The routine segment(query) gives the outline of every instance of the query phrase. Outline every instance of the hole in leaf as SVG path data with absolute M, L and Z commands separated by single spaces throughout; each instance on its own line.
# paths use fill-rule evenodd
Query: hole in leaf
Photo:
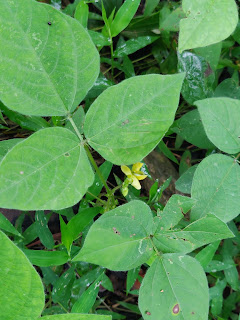
M 65 157 L 69 157 L 71 155 L 69 153 L 65 153 L 64 155 Z

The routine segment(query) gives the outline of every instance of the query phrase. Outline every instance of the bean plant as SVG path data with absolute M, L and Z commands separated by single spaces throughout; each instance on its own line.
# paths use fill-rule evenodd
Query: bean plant
M 223 42 L 233 34 L 239 43 L 238 9 L 234 0 L 184 0 L 170 11 L 167 3 L 161 8 L 159 29 L 150 37 L 142 35 L 134 42 L 133 38 L 114 49 L 114 41 L 128 26 L 139 8 L 140 0 L 115 1 L 114 11 L 108 1 L 94 4 L 103 12 L 101 16 L 104 26 L 101 33 L 87 29 L 90 1 L 77 1 L 62 12 L 50 5 L 31 0 L 6 0 L 0 2 L 0 88 L 1 110 L 5 114 L 30 123 L 33 133 L 26 138 L 16 138 L 0 142 L 1 153 L 0 172 L 0 207 L 21 210 L 26 214 L 30 211 L 36 211 L 36 220 L 23 234 L 1 215 L 0 222 L 1 259 L 0 278 L 0 319 L 5 320 L 56 320 L 101 320 L 119 319 L 109 312 L 93 312 L 100 284 L 107 283 L 105 270 L 128 271 L 128 281 L 134 282 L 142 264 L 147 270 L 139 291 L 138 306 L 143 320 L 180 319 L 207 320 L 209 316 L 209 301 L 218 301 L 209 287 L 206 273 L 221 240 L 234 238 L 236 234 L 232 220 L 239 215 L 240 183 L 239 157 L 240 153 L 240 96 L 218 94 L 213 90 Z M 134 196 L 134 190 L 141 189 L 141 181 L 147 177 L 143 160 L 156 146 L 163 146 L 163 138 L 174 133 L 198 147 L 209 150 L 208 154 L 197 166 L 193 166 L 181 176 L 176 185 L 182 193 L 172 195 L 164 207 L 158 204 L 160 191 L 155 183 L 149 199 Z M 166 35 L 179 30 L 177 41 L 178 69 L 168 75 L 164 72 L 135 75 L 131 74 L 118 83 L 96 92 L 101 80 L 100 70 L 100 52 L 104 46 L 110 46 L 111 58 L 101 60 L 109 63 L 112 75 L 118 67 L 118 59 L 124 59 L 125 63 L 129 63 L 128 55 L 135 52 L 136 41 L 142 41 L 138 49 L 158 40 L 161 34 Z M 84 265 L 96 265 L 94 277 L 85 291 L 78 286 L 77 298 L 67 305 L 60 300 L 74 287 L 73 278 L 77 269 Z M 61 245 L 55 246 L 48 224 L 49 212 L 58 212 L 60 221 L 61 233 Z M 125 177 L 123 181 L 116 176 L 117 186 L 110 185 L 107 180 L 113 165 L 120 166 Z M 40 239 L 47 250 L 34 250 L 27 246 L 35 237 L 37 228 L 42 229 Z M 145 18 L 156 12 L 160 1 L 145 1 Z M 175 121 L 176 113 L 183 101 L 193 108 Z M 231 283 L 231 272 L 236 272 L 234 262 L 229 258 L 225 281 Z M 106 161 L 99 167 L 93 156 L 94 150 Z M 63 277 L 58 277 L 53 271 L 65 265 Z M 68 209 L 79 203 L 79 212 L 74 215 Z M 56 308 L 46 313 L 53 300 Z M 85 112 L 79 104 L 86 100 Z M 233 243 L 225 241 L 223 250 L 228 251 L 226 245 Z M 54 286 L 52 294 L 48 294 L 50 285 Z M 233 290 L 240 289 L 238 281 Z M 192 177 L 185 184 L 187 174 Z M 75 9 L 75 17 L 69 15 Z

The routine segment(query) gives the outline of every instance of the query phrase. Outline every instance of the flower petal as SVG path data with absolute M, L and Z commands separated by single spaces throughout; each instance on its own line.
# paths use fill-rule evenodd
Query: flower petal
M 131 176 L 132 174 L 131 169 L 130 171 L 130 167 L 129 169 L 126 165 L 121 165 L 121 169 L 123 173 L 127 176 Z
M 146 176 L 148 175 L 144 175 L 143 173 L 141 174 L 134 174 L 135 177 L 139 180 L 143 180 L 148 177 Z
M 140 162 L 136 162 L 138 163 L 133 164 L 132 168 L 132 172 L 135 172 L 133 173 L 140 171 L 140 170 L 143 165 L 144 164 Z
M 138 190 L 142 189 L 141 188 L 141 185 L 138 180 L 135 176 L 132 176 L 132 180 L 133 180 L 131 184 L 132 186 Z

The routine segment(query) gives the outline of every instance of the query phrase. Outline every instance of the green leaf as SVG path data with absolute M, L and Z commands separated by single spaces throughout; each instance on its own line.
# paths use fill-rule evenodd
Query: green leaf
M 204 128 L 208 137 L 213 143 L 217 147 L 222 151 L 230 154 L 234 154 L 240 152 L 240 129 L 239 125 L 240 121 L 240 100 L 238 100 L 227 98 L 213 98 L 196 102 L 201 118 Z
M 118 47 L 114 52 L 114 57 L 118 58 L 127 55 L 131 54 L 143 48 L 160 38 L 157 36 L 143 36 L 145 37 L 140 37 L 128 40 Z
M 150 75 L 134 77 L 121 82 L 120 84 L 113 86 L 104 91 L 94 102 L 87 113 L 84 127 L 84 131 L 90 145 L 102 155 L 106 159 L 117 165 L 135 163 L 141 160 L 157 145 L 172 123 L 174 118 L 179 99 L 179 95 L 184 75 L 185 74 L 178 74 L 169 76 L 155 75 Z
M 216 71 L 219 61 L 221 53 L 222 47 L 222 42 L 220 42 L 209 46 L 198 48 L 197 47 L 194 51 L 197 55 L 202 57 L 208 62 L 210 66 L 213 71 Z
M 11 110 L 6 107 L 0 102 L 0 108 L 7 117 L 13 122 L 19 125 L 21 128 L 26 129 L 32 131 L 37 131 L 41 129 L 49 127 L 50 125 L 46 120 L 40 117 L 34 116 L 27 116 L 23 115 Z
M 139 306 L 144 319 L 151 320 L 192 319 L 207 319 L 208 313 L 208 283 L 204 271 L 198 262 L 191 257 L 177 254 L 164 254 L 162 258 L 157 258 L 147 272 L 140 287 L 139 300 Z
M 3 207 L 24 210 L 62 209 L 73 205 L 79 201 L 93 182 L 94 176 L 83 146 L 79 142 L 77 136 L 67 129 L 56 127 L 39 130 L 28 138 L 16 145 L 6 156 L 0 164 L 0 205 Z M 11 197 L 8 196 L 11 192 Z
M 117 12 L 115 17 L 112 23 L 111 24 L 111 36 L 114 37 L 116 36 L 127 27 L 130 22 L 134 16 L 139 6 L 140 2 L 140 0 L 125 0 L 123 4 Z
M 72 116 L 72 118 L 76 126 L 80 133 L 81 135 L 83 132 L 83 126 L 85 119 L 85 113 L 81 105 L 77 110 Z M 75 131 L 70 121 L 68 120 L 66 124 L 66 128 L 70 130 L 75 134 Z
M 103 270 L 101 274 L 89 287 L 80 297 L 74 304 L 72 308 L 72 313 L 88 313 L 92 307 L 95 301 L 99 291 L 99 288 L 101 284 L 101 279 L 103 276 L 104 272 Z
M 34 250 L 24 249 L 22 250 L 27 257 L 30 261 L 31 263 L 37 266 L 44 267 L 54 266 L 61 265 L 65 264 L 69 259 L 69 257 L 66 252 L 62 251 L 52 251 Z
M 61 216 L 62 215 L 59 215 L 60 225 L 61 237 L 61 241 L 62 243 L 66 248 L 69 254 L 73 241 L 75 241 L 74 240 L 72 236 L 71 232 L 69 232 L 67 224 L 65 222 Z
M 98 196 L 100 193 L 103 187 L 103 183 L 97 173 L 95 173 L 95 177 L 94 182 L 90 188 L 88 190 L 89 193 L 86 194 L 85 199 L 88 200 L 94 200 L 94 197 L 89 194 L 90 193 L 94 195 L 94 196 Z M 100 171 L 106 182 L 112 169 L 112 163 L 105 161 L 99 168 Z
M 111 316 L 103 315 L 84 314 L 83 314 L 58 314 L 56 315 L 45 316 L 40 319 L 42 320 L 111 320 L 112 318 Z
M 199 114 L 198 110 L 193 110 L 189 112 L 188 112 L 182 116 L 179 120 L 175 121 L 173 127 L 172 125 L 171 130 L 179 135 L 185 140 L 190 143 L 200 148 L 205 149 L 212 149 L 216 147 L 211 143 L 206 134 Z
M 98 207 L 93 207 L 89 208 L 83 209 L 76 214 L 69 222 L 67 225 L 68 234 L 69 232 L 74 240 L 78 238 L 80 234 L 84 229 L 93 219 L 100 211 L 100 208 Z
M 223 239 L 235 237 L 233 234 L 227 226 L 227 225 L 215 216 L 210 214 L 192 223 L 180 231 L 178 230 L 173 230 L 165 231 L 159 227 L 154 235 L 153 241 L 158 249 L 163 252 L 172 252 L 187 253 L 191 252 L 197 248 L 212 242 Z
M 88 34 L 78 21 L 71 18 L 50 6 L 31 0 L 22 1 L 14 0 L 0 2 L 0 16 L 1 40 L 2 46 L 0 60 L 1 77 L 0 82 L 0 98 L 6 106 L 13 110 L 27 115 L 50 116 L 65 115 L 69 112 L 73 111 L 84 97 L 95 81 L 99 72 L 99 55 Z
M 207 157 L 199 164 L 195 172 L 192 185 L 191 197 L 197 201 L 191 212 L 191 219 L 194 220 L 198 219 L 204 216 L 208 213 L 212 213 L 225 222 L 227 222 L 231 220 L 239 214 L 240 184 L 240 169 L 238 163 L 233 158 L 220 154 L 216 154 Z
M 191 52 L 185 52 L 178 55 L 178 68 L 179 72 L 186 72 L 186 77 L 184 80 L 182 90 L 181 92 L 184 98 L 189 104 L 193 104 L 197 100 L 204 99 L 212 95 L 213 90 L 212 87 L 215 77 L 213 72 L 211 68 L 207 62 L 204 58 L 195 54 Z
M 86 1 L 81 1 L 77 6 L 74 14 L 74 18 L 78 20 L 84 28 L 87 28 L 88 21 L 88 17 L 89 11 L 88 4 L 84 2 Z
M 106 213 L 102 216 L 93 224 L 88 233 L 82 249 L 72 261 L 86 261 L 91 263 L 100 265 L 112 270 L 129 270 L 138 266 L 147 261 L 150 257 L 152 253 L 152 248 L 151 243 L 148 237 L 152 231 L 153 220 L 150 208 L 145 203 L 136 200 L 124 205 L 117 207 L 117 208 Z
M 0 294 L 0 312 L 2 320 L 17 319 L 35 319 L 40 315 L 43 308 L 45 299 L 43 286 L 40 278 L 36 271 L 22 252 L 14 243 L 10 241 L 6 235 L 0 231 L 0 244 L 1 242 L 0 251 L 1 260 L 0 277 L 0 285 L 1 289 Z
M 158 145 L 158 149 L 169 159 L 171 160 L 177 164 L 179 164 L 179 162 L 178 161 L 174 155 L 164 142 L 162 139 Z
M 185 17 L 185 15 L 181 7 L 179 7 L 175 9 L 175 10 L 167 12 L 167 14 L 162 14 L 161 15 L 162 11 L 160 12 L 159 23 L 159 27 L 160 31 L 164 31 L 171 32 L 171 31 L 175 32 L 179 31 L 179 23 L 181 19 Z M 165 8 L 161 9 L 164 10 L 164 9 Z
M 4 230 L 5 231 L 14 235 L 16 235 L 20 237 L 22 237 L 22 236 L 16 229 L 8 219 L 0 212 L 0 229 Z
M 227 281 L 233 290 L 238 291 L 240 288 L 240 283 L 239 279 L 238 270 L 236 266 L 234 266 L 225 270 L 224 269 L 224 274 Z M 232 240 L 227 240 L 223 242 L 222 252 L 223 262 L 227 264 L 235 264 L 234 258 L 233 260 L 234 255 L 233 251 L 234 245 Z
M 68 302 L 71 296 L 72 287 L 75 279 L 76 278 L 75 271 L 75 267 L 73 266 L 68 269 L 58 278 L 54 284 L 52 291 L 52 299 L 54 303 L 59 303 L 65 307 L 66 308 L 68 308 Z
M 157 232 L 162 232 L 162 230 L 167 230 L 173 228 L 183 217 L 184 219 L 184 214 L 185 214 L 191 209 L 195 202 L 191 198 L 175 194 L 171 196 L 171 197 L 168 201 L 161 214 L 158 216 L 159 220 Z
M 177 190 L 183 193 L 191 194 L 191 190 L 193 178 L 195 172 L 197 168 L 197 165 L 195 165 L 191 167 L 181 175 L 179 179 L 176 181 L 175 186 Z
M 235 80 L 229 78 L 227 79 L 226 79 L 219 84 L 214 93 L 214 97 L 227 97 L 240 100 L 240 88 L 236 82 Z
M 55 243 L 54 242 L 53 236 L 51 232 L 48 227 L 48 221 L 44 211 L 37 211 L 35 216 L 36 224 L 36 230 L 39 238 L 42 244 L 48 249 L 53 249 Z
M 203 268 L 207 267 L 213 258 L 215 253 L 219 246 L 220 242 L 221 241 L 217 241 L 210 244 L 204 248 L 199 252 L 197 254 L 195 257 L 195 259 L 199 261 Z
M 145 17 L 151 15 L 151 14 L 157 6 L 159 4 L 159 0 L 146 0 L 144 11 L 144 15 Z
M 213 0 L 196 1 L 188 0 L 182 0 L 182 6 L 183 10 L 186 14 L 188 18 L 180 20 L 179 51 L 181 52 L 185 50 L 200 47 L 204 47 L 221 41 L 229 37 L 236 27 L 238 22 L 238 12 L 236 4 L 234 0 Z
M 2 160 L 7 153 L 17 144 L 22 141 L 23 141 L 23 139 L 17 138 L 13 139 L 0 141 L 0 161 L 2 161 Z

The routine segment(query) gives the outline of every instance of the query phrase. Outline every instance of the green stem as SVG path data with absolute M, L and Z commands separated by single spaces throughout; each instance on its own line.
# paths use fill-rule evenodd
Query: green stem
M 109 195 L 111 194 L 111 191 L 107 184 L 105 179 L 104 178 L 95 161 L 87 145 L 84 146 L 86 152 L 87 152 L 88 157 L 100 179 L 105 187 L 106 190 Z
M 154 249 L 157 254 L 157 255 L 161 256 L 161 253 L 160 253 L 152 240 L 152 239 L 151 235 L 150 238 L 149 238 Z
M 103 200 L 91 193 L 92 192 L 87 191 L 87 195 L 88 194 L 96 199 L 104 205 L 106 204 L 104 200 Z
M 75 131 L 81 142 L 83 142 L 83 138 L 78 129 L 74 121 L 74 119 L 73 121 L 71 114 L 70 116 L 69 114 L 68 119 L 72 125 Z

